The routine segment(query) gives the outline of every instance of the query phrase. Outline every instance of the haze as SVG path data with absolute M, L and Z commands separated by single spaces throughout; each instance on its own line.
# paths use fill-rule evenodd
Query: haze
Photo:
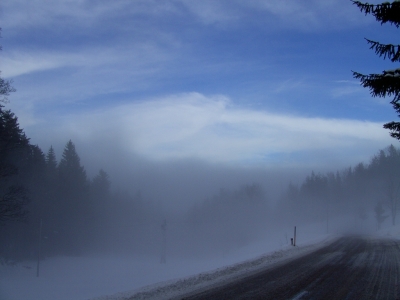
M 391 177 L 400 175 L 400 151 L 382 124 L 397 117 L 387 99 L 373 98 L 352 76 L 351 70 L 370 73 L 393 67 L 369 50 L 364 37 L 390 39 L 397 35 L 393 28 L 385 28 L 360 12 L 350 1 L 255 1 L 195 0 L 79 1 L 3 0 L 0 7 L 2 35 L 1 75 L 17 89 L 2 110 L 11 109 L 29 141 L 29 149 L 34 157 L 13 180 L 29 186 L 30 198 L 26 222 L 7 221 L 0 236 L 1 275 L 4 282 L 24 293 L 18 294 L 0 283 L 0 295 L 13 300 L 32 293 L 37 257 L 42 264 L 41 276 L 48 279 L 60 275 L 64 266 L 79 261 L 82 265 L 82 281 L 92 276 L 89 262 L 108 262 L 118 283 L 111 288 L 72 293 L 69 297 L 86 298 L 108 294 L 216 268 L 289 246 L 295 225 L 300 230 L 300 243 L 337 234 L 373 234 L 396 225 L 398 195 Z M 36 289 L 33 297 L 48 299 L 57 294 L 57 280 L 48 291 Z M 127 274 L 124 265 L 128 261 L 138 268 L 139 273 Z M 108 276 L 106 272 L 97 278 L 100 283 Z

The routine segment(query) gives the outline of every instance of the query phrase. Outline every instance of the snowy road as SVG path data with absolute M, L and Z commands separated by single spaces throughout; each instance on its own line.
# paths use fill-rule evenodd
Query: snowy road
M 293 260 L 288 263 L 273 268 L 269 268 L 238 280 L 206 290 L 193 292 L 187 295 L 176 298 L 188 300 L 201 299 L 400 299 L 400 241 L 387 239 L 373 239 L 358 237 L 343 237 L 333 243 L 314 252 Z

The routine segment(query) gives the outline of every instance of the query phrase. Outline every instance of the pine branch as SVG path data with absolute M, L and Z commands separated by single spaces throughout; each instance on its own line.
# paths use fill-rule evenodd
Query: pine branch
M 398 140 L 400 140 L 400 122 L 396 122 L 392 121 L 392 122 L 387 123 L 382 126 L 386 129 L 388 129 L 392 132 L 390 132 L 390 136 Z
M 358 8 L 367 15 L 367 14 L 371 14 L 379 21 L 383 24 L 388 22 L 398 27 L 400 26 L 400 1 L 395 1 L 391 3 L 389 2 L 385 2 L 381 4 L 373 5 L 375 4 L 364 3 L 357 1 L 352 0 L 353 4 L 357 5 Z
M 360 80 L 362 86 L 370 89 L 371 95 L 374 97 L 383 97 L 390 96 L 394 95 L 394 99 L 392 101 L 396 103 L 400 101 L 400 68 L 393 70 L 385 71 L 381 74 L 372 74 L 366 75 L 353 71 L 353 77 Z
M 397 113 L 400 118 L 400 105 L 398 101 L 396 102 L 394 99 L 390 102 Z
M 382 56 L 383 56 L 385 60 L 387 56 L 392 62 L 400 61 L 400 45 L 387 44 L 383 44 L 367 39 L 366 39 L 369 44 L 371 44 L 370 49 L 376 50 L 375 51 L 375 53 L 381 57 Z

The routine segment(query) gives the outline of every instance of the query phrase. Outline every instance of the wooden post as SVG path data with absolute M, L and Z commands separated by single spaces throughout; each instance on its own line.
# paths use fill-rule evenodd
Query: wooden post
M 293 246 L 296 246 L 296 225 L 294 228 L 294 235 Z
M 162 230 L 162 241 L 161 258 L 161 263 L 164 264 L 166 263 L 166 237 L 167 223 L 165 219 L 164 220 L 161 226 Z
M 36 276 L 39 277 L 40 258 L 41 256 L 41 242 L 42 226 L 42 219 L 40 219 L 39 235 L 38 244 L 38 250 L 37 267 L 37 271 Z

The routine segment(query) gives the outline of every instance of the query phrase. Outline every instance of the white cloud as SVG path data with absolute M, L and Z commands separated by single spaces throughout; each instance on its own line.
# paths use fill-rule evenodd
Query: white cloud
M 5 77 L 14 77 L 35 72 L 65 67 L 102 68 L 106 65 L 112 66 L 114 68 L 123 69 L 127 67 L 137 70 L 145 69 L 150 64 L 160 63 L 166 59 L 167 55 L 155 45 L 150 43 L 138 43 L 130 48 L 121 46 L 119 47 L 90 47 L 72 52 L 52 51 L 8 51 L 2 55 L 2 72 Z
M 245 4 L 260 10 L 270 13 L 278 18 L 282 26 L 304 30 L 314 30 L 342 28 L 346 28 L 351 25 L 364 24 L 369 21 L 363 16 L 365 15 L 359 13 L 358 9 L 354 7 L 350 1 L 346 2 L 339 0 L 326 0 L 322 1 L 316 0 L 299 1 L 295 0 L 267 1 L 261 0 L 248 0 Z
M 362 92 L 364 91 L 362 87 L 358 86 L 341 86 L 343 87 L 338 87 L 331 90 L 331 94 L 333 98 L 338 98 L 340 97 L 349 95 Z
M 290 90 L 295 89 L 300 87 L 304 87 L 305 83 L 304 84 L 304 80 L 296 80 L 291 78 L 291 79 L 284 80 L 283 82 L 279 82 L 274 89 L 275 94 L 276 93 L 281 93 Z
M 291 28 L 297 30 L 329 30 L 362 24 L 369 22 L 350 2 L 344 2 L 340 0 L 324 0 L 326 1 L 314 0 L 301 1 L 295 0 L 267 1 L 263 0 L 252 0 L 242 1 L 238 0 L 232 1 L 219 0 L 219 1 L 206 0 L 202 1 L 190 0 L 173 0 L 183 4 L 205 24 L 220 23 L 227 23 L 240 22 L 248 18 L 247 12 L 252 11 L 257 11 L 258 15 L 263 15 L 263 22 L 271 25 L 275 30 L 281 26 Z
M 3 9 L 2 24 L 3 28 L 25 28 L 35 26 L 66 26 L 71 25 L 83 28 L 88 28 L 92 26 L 103 26 L 102 21 L 111 16 L 119 16 L 124 17 L 129 16 L 133 18 L 138 15 L 145 15 L 159 18 L 169 14 L 180 16 L 186 12 L 181 8 L 184 7 L 193 14 L 206 25 L 217 23 L 221 24 L 244 21 L 248 16 L 247 12 L 254 11 L 264 14 L 263 21 L 273 23 L 275 29 L 279 26 L 283 26 L 301 30 L 342 28 L 351 25 L 368 22 L 368 18 L 364 17 L 350 2 L 344 2 L 340 0 L 309 0 L 305 1 L 289 0 L 274 1 L 256 0 L 241 1 L 237 0 L 204 0 L 200 1 L 194 0 L 168 0 L 164 1 L 146 0 L 124 1 L 125 0 L 104 1 L 72 0 L 46 1 L 38 0 L 3 0 L 2 5 Z M 280 23 L 276 24 L 276 19 L 271 20 L 271 15 L 276 16 Z
M 204 24 L 223 23 L 235 21 L 239 20 L 242 15 L 237 7 L 241 8 L 237 4 L 232 1 L 228 2 L 224 1 L 206 0 L 201 1 L 195 0 L 173 0 L 173 2 L 179 3 L 185 6 L 188 10 L 199 18 Z
M 304 152 L 326 151 L 340 153 L 356 149 L 367 144 L 375 151 L 389 144 L 391 140 L 387 132 L 382 128 L 382 124 L 352 120 L 311 118 L 289 115 L 274 114 L 267 111 L 258 111 L 233 107 L 229 99 L 223 96 L 206 96 L 196 93 L 187 93 L 137 103 L 133 103 L 105 110 L 57 119 L 57 124 L 46 124 L 47 132 L 41 132 L 42 137 L 50 138 L 54 131 L 66 141 L 70 138 L 88 143 L 117 144 L 126 151 L 157 160 L 179 159 L 192 157 L 214 162 L 229 162 L 242 163 L 248 161 L 262 161 L 266 157 L 279 153 L 286 154 Z
M 59 68 L 65 66 L 71 66 L 71 63 L 77 64 L 77 58 L 70 54 L 65 56 L 61 54 L 29 53 L 13 53 L 9 55 L 4 57 L 2 61 L 2 71 L 6 77 L 14 77 L 31 73 L 36 72 Z

